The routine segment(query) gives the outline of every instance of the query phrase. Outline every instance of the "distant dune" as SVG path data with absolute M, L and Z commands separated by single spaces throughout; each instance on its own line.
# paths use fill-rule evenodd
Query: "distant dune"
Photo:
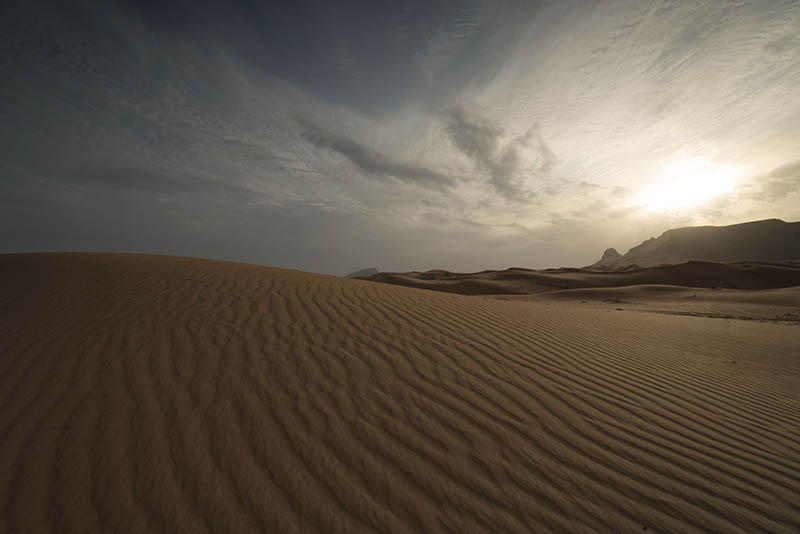
M 370 281 L 469 295 L 526 295 L 567 289 L 615 287 L 645 284 L 659 284 L 705 288 L 720 288 L 754 290 L 800 286 L 800 262 L 770 263 L 747 263 L 733 264 L 692 261 L 676 265 L 663 265 L 649 268 L 634 266 L 618 269 L 584 269 L 570 268 L 539 270 L 512 268 L 501 271 L 490 270 L 474 273 L 453 273 L 441 270 L 404 273 L 382 273 L 368 277 Z
M 800 222 L 788 223 L 777 218 L 719 227 L 710 226 L 678 228 L 666 231 L 658 238 L 652 238 L 633 248 L 621 257 L 615 249 L 607 249 L 601 259 L 588 268 L 617 267 L 633 265 L 646 266 L 683 263 L 692 260 L 716 262 L 781 262 L 787 260 L 800 260 Z
M 628 310 L 624 304 L 584 305 L 573 300 L 597 295 L 508 302 L 251 265 L 171 257 L 115 254 L 0 254 L 0 505 L 0 533 L 160 532 L 432 532 L 795 533 L 800 531 L 800 325 Z M 510 292 L 591 283 L 598 278 L 646 285 L 652 275 L 710 285 L 709 271 L 720 268 L 725 280 L 742 286 L 776 287 L 797 279 L 799 268 L 782 265 L 717 266 L 691 262 L 672 271 L 638 270 L 608 274 L 578 270 L 486 272 L 461 280 L 441 271 L 404 277 L 417 285 L 454 283 L 461 292 L 481 293 L 498 286 Z M 775 290 L 789 304 L 796 303 L 793 290 Z M 639 286 L 636 296 L 661 290 Z
M 380 273 L 376 268 L 372 267 L 367 268 L 345 275 L 349 278 L 364 278 L 378 274 Z

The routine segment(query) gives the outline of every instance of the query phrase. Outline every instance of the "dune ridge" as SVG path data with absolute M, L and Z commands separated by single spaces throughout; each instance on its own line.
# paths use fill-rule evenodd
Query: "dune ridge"
M 797 532 L 800 526 L 800 370 L 796 326 L 718 321 L 675 316 L 622 313 L 553 302 L 504 302 L 258 266 L 194 259 L 118 254 L 28 254 L 0 256 L 0 436 L 2 532 L 645 532 Z
M 527 295 L 568 289 L 607 288 L 637 285 L 669 285 L 704 288 L 725 288 L 747 290 L 761 290 L 800 286 L 800 262 L 788 262 L 773 263 L 765 262 L 721 263 L 698 261 L 689 261 L 685 263 L 652 267 L 628 266 L 616 269 L 565 268 L 537 270 L 512 267 L 504 270 L 489 270 L 472 273 L 461 273 L 438 270 L 422 272 L 394 273 L 384 272 L 363 278 L 371 281 L 467 295 Z

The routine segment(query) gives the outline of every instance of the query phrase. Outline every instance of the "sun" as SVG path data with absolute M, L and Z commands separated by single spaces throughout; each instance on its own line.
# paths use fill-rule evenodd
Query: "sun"
M 636 196 L 635 203 L 649 211 L 672 211 L 697 206 L 731 191 L 736 184 L 738 173 L 735 168 L 717 164 L 710 160 L 702 158 L 695 158 L 675 161 L 664 166 L 658 182 L 644 187 Z

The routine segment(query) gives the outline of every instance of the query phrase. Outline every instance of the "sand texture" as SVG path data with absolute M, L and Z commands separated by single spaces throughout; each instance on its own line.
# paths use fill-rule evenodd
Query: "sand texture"
M 0 255 L 0 533 L 284 532 L 644 532 L 797 533 L 800 527 L 800 326 L 791 323 L 746 321 L 650 312 L 555 299 L 519 302 L 467 296 L 250 265 L 156 256 L 104 254 Z

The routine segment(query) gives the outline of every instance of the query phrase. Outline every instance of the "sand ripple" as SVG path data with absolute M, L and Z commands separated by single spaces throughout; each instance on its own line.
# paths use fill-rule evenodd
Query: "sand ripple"
M 576 304 L 504 302 L 249 265 L 153 256 L 86 254 L 0 255 L 0 492 L 1 532 L 645 532 L 800 532 L 800 396 L 798 327 L 581 308 Z

